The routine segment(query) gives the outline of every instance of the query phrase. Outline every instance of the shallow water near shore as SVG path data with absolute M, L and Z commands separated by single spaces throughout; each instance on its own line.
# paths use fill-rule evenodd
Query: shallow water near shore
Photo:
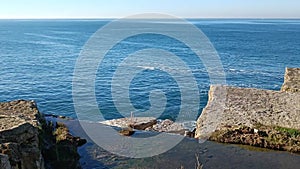
M 123 168 L 142 169 L 158 169 L 162 168 L 167 169 L 179 169 L 183 167 L 187 169 L 195 168 L 197 163 L 196 156 L 198 156 L 201 163 L 205 169 L 228 169 L 226 168 L 235 169 L 267 169 L 271 168 L 278 169 L 294 169 L 299 167 L 300 163 L 300 155 L 287 152 L 271 150 L 239 145 L 224 144 L 208 141 L 201 144 L 196 139 L 186 138 L 184 140 L 172 149 L 160 155 L 147 158 L 133 159 L 115 155 L 106 151 L 94 143 L 89 138 L 87 144 L 79 148 L 79 152 L 81 156 L 81 162 L 83 169 L 107 169 L 114 168 L 119 169 Z M 77 120 L 60 120 L 67 124 L 73 134 L 85 138 L 89 137 L 85 134 Z

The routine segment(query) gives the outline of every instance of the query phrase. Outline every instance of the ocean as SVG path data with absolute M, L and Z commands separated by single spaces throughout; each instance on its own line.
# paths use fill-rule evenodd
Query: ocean
M 96 31 L 111 21 L 107 19 L 83 20 L 0 20 L 0 102 L 21 99 L 35 100 L 40 111 L 46 114 L 62 115 L 76 118 L 72 93 L 72 84 L 75 65 L 85 44 Z M 191 19 L 187 21 L 202 30 L 217 51 L 225 73 L 227 85 L 242 87 L 246 87 L 275 90 L 279 90 L 283 82 L 285 67 L 300 67 L 300 20 L 276 19 Z M 136 51 L 147 47 L 164 49 L 182 55 L 188 61 L 193 62 L 193 53 L 186 50 L 184 46 L 158 36 L 149 34 L 130 38 L 123 41 L 110 52 L 107 61 L 104 65 L 105 69 L 98 69 L 96 74 L 95 91 L 96 100 L 106 119 L 111 119 L 131 115 L 127 104 L 120 104 L 122 108 L 117 108 L 111 95 L 111 89 L 110 80 L 117 66 L 114 61 L 122 58 L 126 51 Z M 181 95 L 178 85 L 169 73 L 155 67 L 148 67 L 142 66 L 137 68 L 141 70 L 131 81 L 129 91 L 130 102 L 136 110 L 134 114 L 143 116 L 154 105 L 149 99 L 153 90 L 160 90 L 165 94 L 166 105 L 162 112 L 156 112 L 155 117 L 175 119 L 180 111 Z M 210 82 L 206 68 L 201 62 L 194 62 L 192 71 L 198 85 L 200 103 L 198 111 L 189 106 L 194 118 L 189 120 L 195 120 L 205 106 L 207 101 Z M 175 69 L 174 72 L 180 72 L 180 69 Z M 180 76 L 185 77 L 184 71 Z M 122 82 L 116 85 L 122 86 Z

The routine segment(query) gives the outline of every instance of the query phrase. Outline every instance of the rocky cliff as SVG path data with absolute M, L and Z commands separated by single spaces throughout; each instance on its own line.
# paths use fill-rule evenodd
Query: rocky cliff
M 286 68 L 285 73 L 284 80 L 284 84 L 282 86 L 281 91 L 294 92 L 300 92 L 300 68 Z
M 285 81 L 281 91 L 276 91 L 247 88 L 241 88 L 225 86 L 211 86 L 209 93 L 209 100 L 207 105 L 200 116 L 197 121 L 197 127 L 195 137 L 208 139 L 223 142 L 245 144 L 250 144 L 250 145 L 260 139 L 264 140 L 263 143 L 257 145 L 257 146 L 270 148 L 282 143 L 281 150 L 285 146 L 286 142 L 300 142 L 300 99 L 299 86 L 300 69 L 298 68 L 293 69 L 287 68 L 286 70 Z M 259 135 L 258 132 L 265 132 L 264 136 Z M 300 146 L 291 143 L 290 146 Z M 295 135 L 295 139 L 289 139 Z M 249 140 L 245 137 L 249 135 Z M 247 131 L 243 129 L 246 127 Z M 275 136 L 273 135 L 275 131 Z
M 83 139 L 71 136 L 67 129 L 62 125 L 54 124 L 46 120 L 39 111 L 34 101 L 19 100 L 10 102 L 0 103 L 0 168 L 9 169 L 32 169 L 57 168 L 58 163 L 64 168 L 80 168 L 78 160 L 80 159 L 76 148 L 84 143 Z

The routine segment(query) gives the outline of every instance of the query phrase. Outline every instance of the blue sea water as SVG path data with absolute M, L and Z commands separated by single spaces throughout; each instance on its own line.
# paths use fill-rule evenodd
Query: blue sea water
M 18 99 L 28 99 L 36 101 L 41 112 L 48 114 L 53 114 L 76 117 L 72 95 L 72 84 L 74 68 L 77 60 L 84 45 L 97 30 L 107 24 L 111 20 L 0 20 L 0 101 L 8 101 Z M 291 20 L 283 19 L 279 20 L 253 19 L 192 19 L 188 21 L 201 29 L 209 39 L 219 54 L 226 76 L 226 83 L 231 86 L 250 87 L 275 90 L 279 90 L 283 82 L 285 67 L 300 67 L 300 20 Z M 159 48 L 183 55 L 189 61 L 193 62 L 193 54 L 185 49 L 185 47 L 159 36 L 150 34 L 127 39 L 113 49 L 107 62 L 104 66 L 108 69 L 98 70 L 95 85 L 97 101 L 102 111 L 107 119 L 122 117 L 118 112 L 111 97 L 111 87 L 108 80 L 115 70 L 114 59 L 118 60 L 129 50 L 139 50 L 145 47 Z M 144 71 L 140 73 L 132 80 L 130 88 L 130 101 L 139 112 L 147 111 L 151 106 L 149 99 L 149 91 L 159 89 L 166 93 L 167 101 L 166 108 L 159 117 L 175 119 L 180 107 L 180 92 L 175 81 L 166 73 L 151 67 L 143 67 Z M 210 84 L 207 72 L 204 65 L 200 62 L 194 62 L 194 72 L 200 92 L 200 110 L 190 113 L 199 114 L 202 108 L 206 105 L 208 88 Z M 126 104 L 122 109 L 126 113 Z

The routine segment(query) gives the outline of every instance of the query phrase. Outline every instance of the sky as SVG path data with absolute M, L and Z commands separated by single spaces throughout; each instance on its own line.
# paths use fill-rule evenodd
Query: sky
M 160 13 L 167 14 L 183 18 L 300 18 L 300 0 L 0 0 L 0 18 L 4 19 L 41 18 L 121 18 L 136 14 L 149 13 Z

